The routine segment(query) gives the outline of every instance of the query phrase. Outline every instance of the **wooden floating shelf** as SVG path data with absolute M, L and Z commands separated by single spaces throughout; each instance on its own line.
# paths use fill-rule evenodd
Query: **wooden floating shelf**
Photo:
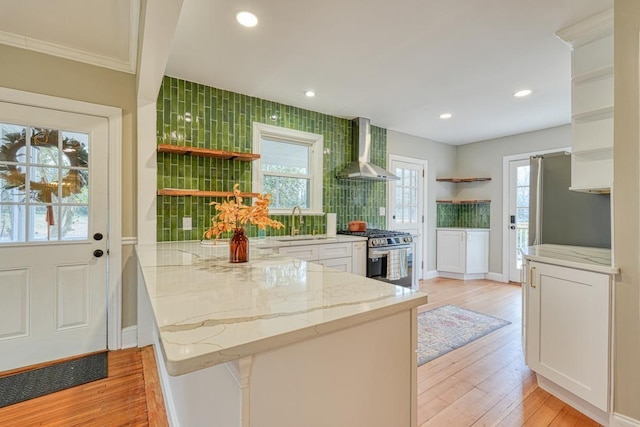
M 178 189 L 167 188 L 163 189 L 159 189 L 157 192 L 157 195 L 164 196 L 183 196 L 206 197 L 224 197 L 233 196 L 233 192 L 223 191 L 208 191 L 196 190 Z M 241 193 L 241 197 L 256 197 L 260 194 L 256 193 Z
M 485 203 L 489 203 L 492 201 L 488 200 L 478 200 L 472 199 L 474 200 L 436 200 L 436 203 L 449 204 L 468 204 Z
M 260 158 L 260 154 L 248 153 L 243 153 L 218 150 L 184 146 L 179 146 L 171 144 L 159 144 L 156 150 L 161 153 L 170 153 L 184 155 L 188 154 L 193 156 L 213 158 L 228 160 L 234 160 L 250 162 Z
M 436 178 L 436 181 L 441 182 L 463 183 L 470 182 L 490 181 L 492 179 L 490 178 L 481 178 L 477 177 L 461 178 L 457 178 L 453 177 L 455 178 Z

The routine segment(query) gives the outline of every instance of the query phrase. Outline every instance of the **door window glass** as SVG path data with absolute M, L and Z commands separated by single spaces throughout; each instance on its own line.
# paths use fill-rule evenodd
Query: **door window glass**
M 35 242 L 81 240 L 88 240 L 88 225 L 89 199 L 88 194 L 89 172 L 88 156 L 89 144 L 89 135 L 84 133 L 5 123 L 0 123 L 0 243 Z
M 516 261 L 518 270 L 522 268 L 523 260 L 521 249 L 528 245 L 529 213 L 529 182 L 530 166 L 517 166 L 516 177 L 516 225 Z

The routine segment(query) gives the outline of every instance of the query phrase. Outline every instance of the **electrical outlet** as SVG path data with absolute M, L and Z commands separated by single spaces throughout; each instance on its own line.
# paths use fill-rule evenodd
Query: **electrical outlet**
M 384 207 L 379 207 L 379 216 L 385 216 L 386 214 L 386 208 Z
M 192 230 L 192 218 L 190 217 L 183 217 L 182 220 L 182 229 L 185 230 Z

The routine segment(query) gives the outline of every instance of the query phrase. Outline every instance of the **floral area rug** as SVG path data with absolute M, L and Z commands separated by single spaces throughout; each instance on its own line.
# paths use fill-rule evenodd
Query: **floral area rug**
M 508 321 L 452 305 L 446 305 L 418 314 L 418 366 L 430 361 L 451 351 L 467 344 L 511 323 Z

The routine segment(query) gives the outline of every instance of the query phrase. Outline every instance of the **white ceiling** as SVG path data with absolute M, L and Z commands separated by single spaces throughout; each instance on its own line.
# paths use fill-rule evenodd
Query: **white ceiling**
M 166 71 L 169 75 L 241 93 L 342 117 L 369 117 L 374 125 L 454 145 L 462 144 L 566 124 L 570 122 L 570 48 L 554 35 L 557 31 L 613 6 L 613 0 L 394 0 L 334 0 L 312 1 L 288 0 L 185 0 Z M 239 10 L 250 10 L 258 16 L 259 26 L 250 29 L 239 26 L 234 17 Z M 514 98 L 511 93 L 522 88 L 533 88 L 533 94 L 523 99 Z M 310 100 L 302 93 L 307 89 L 314 89 L 318 95 Z M 437 118 L 443 112 L 453 112 L 453 118 L 446 120 Z
M 613 0 L 348 0 L 301 1 L 297 0 L 184 0 L 166 71 L 169 75 L 245 94 L 342 117 L 369 117 L 374 125 L 454 145 L 458 145 L 570 123 L 570 48 L 554 35 L 559 30 L 613 6 Z M 2 0 L 0 4 L 0 43 L 46 52 L 127 72 L 135 72 L 139 6 L 139 0 Z M 236 24 L 235 13 L 249 9 L 259 17 L 258 27 L 247 29 Z M 520 100 L 511 96 L 514 90 L 531 87 L 533 94 Z M 305 89 L 314 89 L 318 95 L 312 99 L 304 97 Z M 443 111 L 455 114 L 449 121 L 437 118 Z

